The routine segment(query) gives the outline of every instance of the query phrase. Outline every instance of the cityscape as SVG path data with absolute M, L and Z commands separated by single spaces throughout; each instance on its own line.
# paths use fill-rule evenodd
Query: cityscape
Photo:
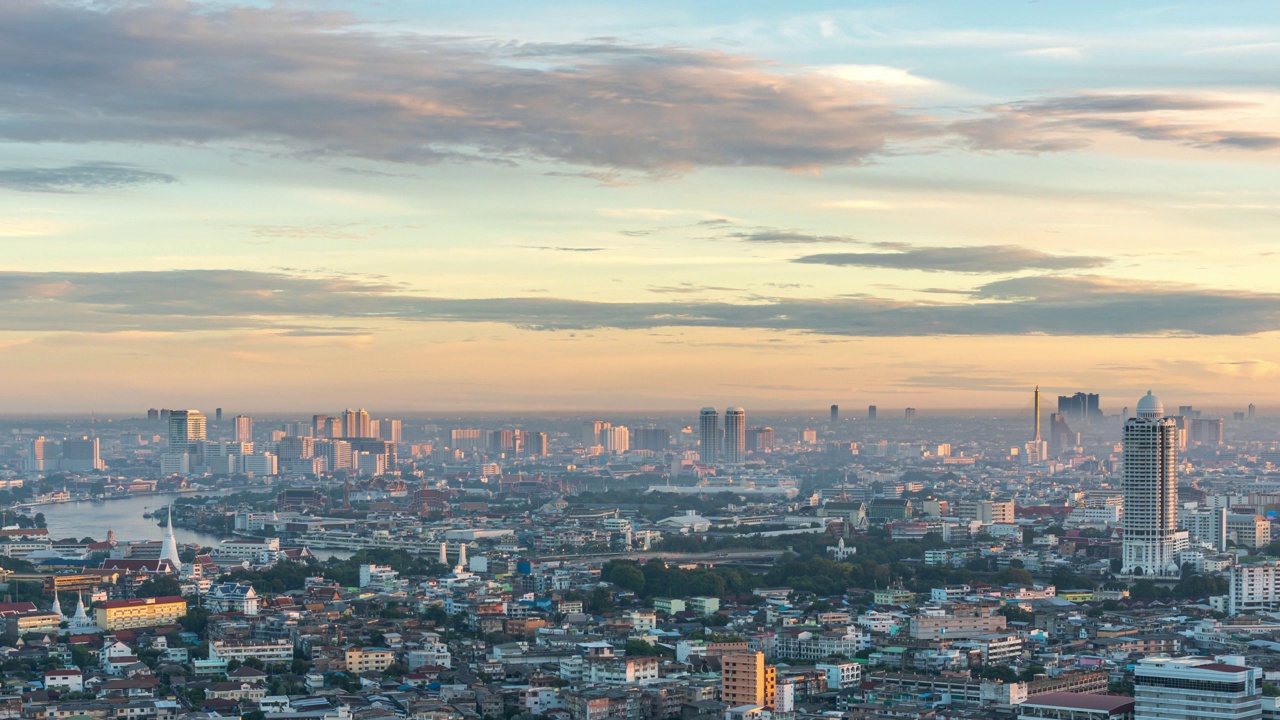
M 700 0 L 0 0 L 0 583 L 0 720 L 1280 720 L 1280 82 L 1280 4 L 1241 1 Z

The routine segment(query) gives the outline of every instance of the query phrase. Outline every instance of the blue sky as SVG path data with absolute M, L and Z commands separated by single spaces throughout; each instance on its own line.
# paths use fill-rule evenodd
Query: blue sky
M 0 116 L 0 356 L 29 382 L 9 394 L 14 410 L 214 404 L 268 410 L 351 404 L 392 409 L 680 409 L 710 402 L 790 409 L 831 402 L 950 407 L 1024 406 L 1027 386 L 1128 396 L 1157 384 L 1169 398 L 1232 407 L 1273 400 L 1280 301 L 1275 275 L 1280 99 L 1275 86 L 1280 24 L 1267 3 L 808 3 L 98 2 L 15 0 L 0 8 L 0 90 L 11 100 Z

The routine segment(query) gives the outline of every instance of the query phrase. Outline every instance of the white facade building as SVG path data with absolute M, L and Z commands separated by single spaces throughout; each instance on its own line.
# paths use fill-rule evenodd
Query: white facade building
M 1163 405 L 1157 397 L 1148 392 L 1137 404 L 1137 417 L 1126 420 L 1123 433 L 1123 480 L 1124 506 L 1122 560 L 1122 574 L 1138 576 L 1177 577 L 1181 574 L 1176 555 L 1187 549 L 1188 532 L 1178 530 L 1177 455 L 1177 426 L 1173 419 L 1164 417 Z
M 1229 573 L 1230 587 L 1228 601 L 1228 614 L 1235 615 L 1249 611 L 1272 611 L 1280 609 L 1280 562 L 1261 562 L 1233 566 Z
M 1140 660 L 1135 666 L 1135 720 L 1258 720 L 1262 717 L 1262 671 L 1258 668 L 1219 662 L 1207 657 L 1158 657 Z

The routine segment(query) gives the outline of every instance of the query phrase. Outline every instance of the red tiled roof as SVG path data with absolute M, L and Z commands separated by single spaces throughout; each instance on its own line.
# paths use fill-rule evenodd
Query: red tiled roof
M 1220 672 L 1226 672 L 1235 673 L 1248 671 L 1250 668 L 1246 667 L 1221 663 L 1209 663 L 1202 665 L 1196 665 L 1196 669 L 1206 670 Z

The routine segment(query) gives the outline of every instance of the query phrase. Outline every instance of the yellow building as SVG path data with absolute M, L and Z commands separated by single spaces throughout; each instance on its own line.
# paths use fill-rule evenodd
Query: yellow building
M 374 671 L 381 672 L 394 663 L 394 653 L 390 650 L 382 648 L 363 648 L 353 646 L 346 648 L 345 655 L 346 668 L 348 672 L 359 674 L 368 671 Z
M 722 700 L 732 708 L 747 705 L 770 707 L 774 705 L 776 693 L 776 667 L 766 664 L 763 652 L 724 655 L 721 660 L 721 684 Z
M 187 614 L 188 608 L 187 601 L 179 595 L 155 598 L 142 598 L 104 602 L 94 608 L 95 624 L 107 631 L 126 629 L 152 627 L 176 623 Z

